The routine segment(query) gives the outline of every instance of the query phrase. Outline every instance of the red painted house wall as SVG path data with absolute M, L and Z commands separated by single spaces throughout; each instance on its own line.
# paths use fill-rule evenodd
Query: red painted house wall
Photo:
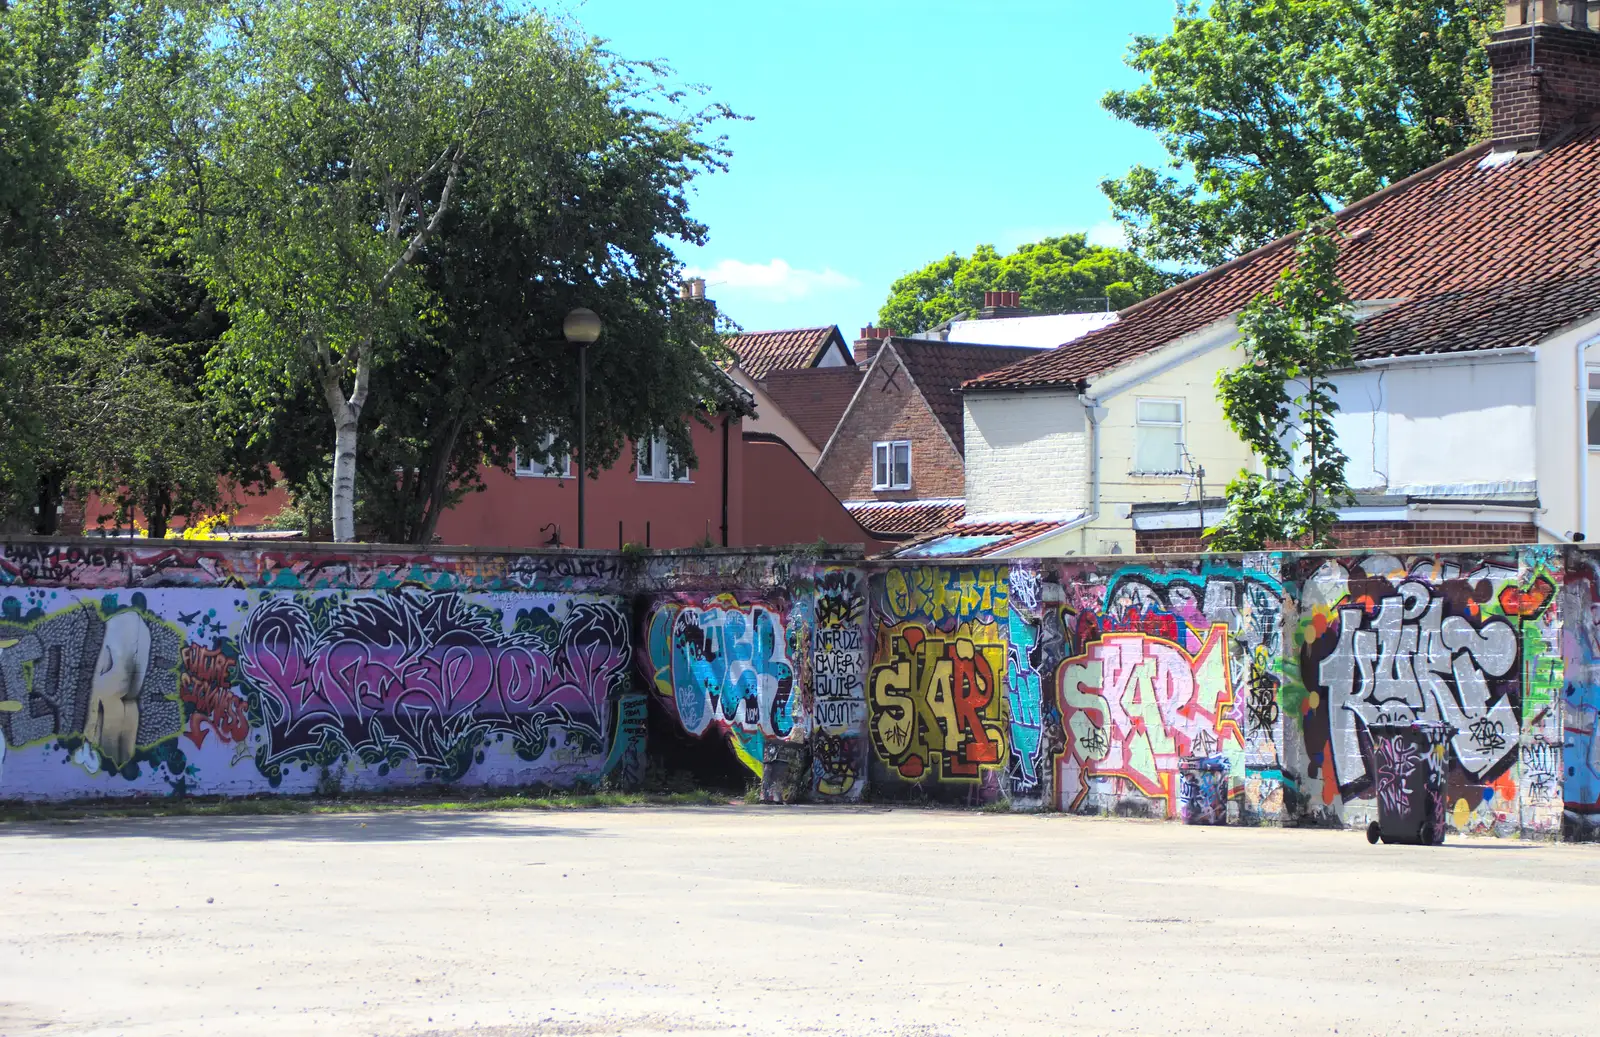
M 895 545 L 873 539 L 788 444 L 775 436 L 750 433 L 744 438 L 745 458 L 744 508 L 748 542 L 737 546 L 775 546 L 814 543 L 820 538 L 834 544 L 861 543 L 870 555 Z
M 644 545 L 649 524 L 649 546 L 666 549 L 699 546 L 709 534 L 713 545 L 721 546 L 723 447 L 722 423 L 719 418 L 712 429 L 690 423 L 698 462 L 687 483 L 638 481 L 632 448 L 626 448 L 617 464 L 590 481 L 586 490 L 587 548 L 618 548 L 619 521 L 624 541 Z M 484 491 L 470 495 L 441 517 L 436 533 L 443 544 L 491 547 L 533 547 L 547 544 L 551 534 L 540 527 L 558 524 L 563 546 L 577 546 L 577 485 L 574 479 L 512 475 L 496 469 L 483 470 Z M 745 544 L 741 492 L 744 461 L 740 421 L 733 419 L 728 432 L 729 546 Z
M 639 481 L 632 447 L 625 449 L 618 463 L 589 482 L 586 493 L 587 547 L 616 549 L 621 541 L 666 549 L 697 546 L 709 539 L 714 546 L 722 545 L 724 466 L 726 462 L 728 546 L 742 547 L 815 543 L 820 538 L 835 544 L 861 543 L 870 553 L 892 546 L 873 539 L 788 445 L 771 437 L 744 433 L 739 419 L 728 422 L 725 456 L 723 424 L 718 418 L 712 428 L 691 424 L 698 464 L 685 483 Z M 549 544 L 552 524 L 559 526 L 562 546 L 577 547 L 577 484 L 575 479 L 517 475 L 486 467 L 482 472 L 484 490 L 469 495 L 441 517 L 437 532 L 439 544 L 498 548 L 534 548 Z M 286 492 L 275 488 L 260 496 L 238 495 L 234 527 L 253 527 L 285 507 Z M 98 502 L 89 500 L 90 527 Z

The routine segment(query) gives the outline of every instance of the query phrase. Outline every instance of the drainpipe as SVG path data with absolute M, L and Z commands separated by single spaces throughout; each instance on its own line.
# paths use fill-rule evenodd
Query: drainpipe
M 1079 399 L 1084 409 L 1090 428 L 1091 504 L 1089 514 L 1083 524 L 1081 532 L 1080 554 L 1087 556 L 1087 536 L 1089 527 L 1098 520 L 1100 508 L 1100 423 L 1106 415 L 1106 410 L 1097 400 L 1080 394 Z
M 729 493 L 730 433 L 729 417 L 724 413 L 722 423 L 721 523 L 721 546 L 729 547 Z

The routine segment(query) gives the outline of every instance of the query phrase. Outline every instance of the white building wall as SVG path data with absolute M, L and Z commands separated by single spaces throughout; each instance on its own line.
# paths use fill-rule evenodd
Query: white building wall
M 1586 422 L 1574 352 L 1584 345 L 1586 362 L 1600 368 L 1600 319 L 1554 336 L 1533 351 L 1408 358 L 1339 375 L 1336 381 L 1341 412 L 1335 419 L 1351 485 L 1358 490 L 1426 495 L 1537 495 L 1545 511 L 1538 523 L 1557 534 L 1589 526 L 1589 539 L 1600 539 L 1600 450 L 1579 445 Z M 1134 538 L 1126 506 L 1142 502 L 1193 500 L 1199 488 L 1186 478 L 1131 474 L 1139 397 L 1184 399 L 1186 448 L 1206 472 L 1206 493 L 1217 496 L 1241 469 L 1259 470 L 1258 463 L 1225 423 L 1215 392 L 1215 375 L 1240 359 L 1231 329 L 1218 325 L 1213 335 L 1163 349 L 1091 383 L 1085 395 L 1101 401 L 1099 519 L 1041 547 L 1045 553 L 1133 551 Z M 1071 391 L 970 395 L 966 396 L 968 515 L 1088 511 L 1091 501 L 1088 421 L 1080 398 Z M 1580 510 L 1581 459 L 1587 470 L 1588 518 Z
M 964 402 L 967 516 L 1060 513 L 1084 510 L 1089 507 L 1089 463 L 1088 422 L 1083 407 L 1076 393 L 1038 391 L 1027 393 L 967 393 Z
M 1540 524 L 1560 536 L 1572 531 L 1584 532 L 1587 539 L 1600 539 L 1600 452 L 1586 446 L 1586 378 L 1589 365 L 1600 365 L 1600 319 L 1570 328 L 1547 339 L 1537 347 L 1536 374 L 1537 415 L 1536 430 L 1539 497 L 1545 511 Z M 1585 469 L 1587 473 L 1587 509 L 1580 507 Z M 1584 355 L 1580 366 L 1577 351 L 1582 347 Z
M 1341 445 L 1350 459 L 1345 473 L 1352 488 L 1421 495 L 1537 492 L 1536 379 L 1535 357 L 1525 354 L 1463 355 L 1459 358 L 1407 359 L 1338 376 L 1335 381 L 1340 412 L 1334 418 Z

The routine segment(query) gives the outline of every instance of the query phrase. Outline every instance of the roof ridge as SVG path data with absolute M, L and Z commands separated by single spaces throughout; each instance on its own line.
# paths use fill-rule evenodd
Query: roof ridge
M 755 331 L 741 331 L 731 337 L 737 338 L 759 335 L 790 334 L 801 332 L 808 332 L 827 331 L 837 327 L 835 323 L 826 325 L 776 329 L 767 329 Z

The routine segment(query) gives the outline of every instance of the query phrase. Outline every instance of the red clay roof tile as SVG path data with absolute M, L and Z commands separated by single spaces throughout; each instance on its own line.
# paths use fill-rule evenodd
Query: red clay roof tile
M 845 501 L 844 505 L 863 527 L 880 539 L 922 534 L 939 529 L 960 519 L 964 514 L 964 501 L 957 499 L 933 499 L 898 501 L 854 500 Z
M 1341 231 L 1370 231 L 1359 240 L 1346 240 L 1340 260 L 1340 276 L 1354 300 L 1404 299 L 1401 303 L 1361 323 L 1355 352 L 1358 359 L 1527 345 L 1600 308 L 1600 124 L 1577 131 L 1544 151 L 1503 162 L 1484 163 L 1489 147 L 1483 144 L 1351 205 L 1336 216 Z M 1293 239 L 1286 237 L 1123 311 L 1118 322 L 1059 348 L 968 381 L 969 390 L 1005 390 L 1075 384 L 1232 315 L 1270 287 L 1292 258 Z
M 734 336 L 728 344 L 738 357 L 740 367 L 753 379 L 762 380 L 773 370 L 813 367 L 831 341 L 837 336 L 847 356 L 850 350 L 835 324 L 823 327 L 753 332 Z
M 778 406 L 819 449 L 825 446 L 854 395 L 865 372 L 856 367 L 833 367 L 772 370 L 761 386 Z

